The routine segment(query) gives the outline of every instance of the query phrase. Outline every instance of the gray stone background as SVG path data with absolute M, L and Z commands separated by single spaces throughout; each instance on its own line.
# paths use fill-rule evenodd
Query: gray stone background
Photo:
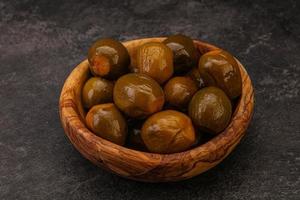
M 78 0 L 74 1 L 0 0 L 0 199 L 165 199 L 273 199 L 300 199 L 300 80 L 300 6 L 298 0 L 268 1 L 263 0 L 225 1 L 218 0 L 204 1 L 155 0 L 149 1 L 122 1 Z M 222 163 L 206 173 L 187 181 L 176 183 L 147 184 L 126 180 L 96 167 L 80 155 L 72 146 L 65 135 L 61 126 L 58 113 L 58 99 L 64 80 L 75 66 L 86 57 L 88 46 L 98 38 L 111 37 L 121 40 L 152 36 L 163 36 L 175 33 L 182 33 L 217 45 L 233 53 L 245 66 L 253 81 L 256 97 L 255 113 L 247 135 L 233 153 Z

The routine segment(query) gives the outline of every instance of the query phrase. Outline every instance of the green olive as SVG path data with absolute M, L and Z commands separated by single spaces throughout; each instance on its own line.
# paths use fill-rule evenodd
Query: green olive
M 137 68 L 138 72 L 143 73 L 148 75 L 158 82 L 159 84 L 163 84 L 166 81 L 172 76 L 173 72 L 173 56 L 172 52 L 167 46 L 162 43 L 156 42 L 150 42 L 142 45 L 138 48 L 137 53 Z
M 189 102 L 198 89 L 196 83 L 191 79 L 187 77 L 181 77 L 177 76 L 179 77 L 174 77 L 169 80 L 164 87 L 164 90 L 166 102 L 168 102 L 172 105 L 178 107 L 185 107 Z
M 116 144 L 123 145 L 124 145 L 126 139 L 127 133 L 127 124 L 124 118 L 120 112 L 113 103 L 109 103 L 105 104 L 100 104 L 92 107 L 89 111 L 86 116 L 86 123 L 89 129 L 91 130 L 97 135 Z
M 195 47 L 192 39 L 184 35 L 178 34 L 170 36 L 165 40 L 162 42 L 165 44 L 173 51 L 174 59 L 173 57 L 174 63 L 174 72 L 177 73 L 183 73 L 188 71 L 197 65 L 198 59 L 199 59 L 199 55 Z
M 150 77 L 144 74 L 130 73 L 119 78 L 116 82 L 114 87 L 113 96 L 114 101 L 118 108 L 124 112 L 131 117 L 142 118 L 146 116 L 150 115 L 161 110 L 163 106 L 164 102 L 164 94 L 162 89 L 158 83 Z
M 213 134 L 217 134 L 224 130 L 228 125 L 230 121 L 232 112 L 232 108 L 231 103 L 229 99 L 225 93 L 220 89 L 216 87 L 207 87 L 198 91 L 193 97 L 189 104 L 188 112 L 193 122 L 200 130 Z
M 173 110 L 166 110 L 157 113 L 148 118 L 143 125 L 141 135 L 144 142 L 147 148 L 150 152 L 159 153 L 174 153 L 184 151 L 188 149 L 196 142 L 196 138 L 194 128 L 191 119 L 186 115 L 180 112 Z
M 236 97 L 240 96 L 242 87 L 242 83 L 241 76 L 238 65 L 234 57 L 227 52 L 222 50 L 214 50 L 202 55 L 200 59 L 198 68 L 206 86 L 215 86 L 220 88 L 232 99 L 236 98 Z
M 204 87 L 205 87 L 204 82 L 202 78 L 198 69 L 198 67 L 197 69 L 196 67 L 192 69 L 185 75 L 189 77 L 197 83 L 198 88 L 200 88 L 200 89 Z
M 122 43 L 113 39 L 100 39 L 95 42 L 90 48 L 88 54 L 88 60 L 90 65 L 90 69 L 93 75 L 107 78 L 111 79 L 115 79 L 126 73 L 128 71 L 128 67 L 130 63 L 130 59 L 129 54 L 127 50 Z
M 85 108 L 89 108 L 95 105 L 99 104 L 112 102 L 113 96 L 113 83 L 109 81 L 99 77 L 92 77 L 87 81 L 83 87 L 82 94 L 82 98 L 83 104 Z

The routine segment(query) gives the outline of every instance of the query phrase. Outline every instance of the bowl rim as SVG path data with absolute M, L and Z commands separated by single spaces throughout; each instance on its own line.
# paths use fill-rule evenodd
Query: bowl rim
M 252 84 L 250 78 L 242 64 L 237 60 L 242 77 L 242 93 L 239 102 L 236 106 L 235 110 L 232 115 L 230 122 L 226 129 L 205 143 L 188 150 L 181 152 L 169 154 L 162 154 L 139 151 L 137 150 L 115 144 L 96 135 L 87 128 L 78 111 L 77 105 L 74 103 L 75 93 L 72 98 L 65 96 L 66 90 L 70 90 L 70 85 L 75 82 L 71 79 L 85 68 L 88 63 L 87 59 L 86 59 L 75 67 L 69 75 L 64 84 L 61 94 L 59 104 L 60 117 L 66 134 L 74 145 L 70 135 L 70 133 L 65 129 L 75 129 L 76 134 L 81 138 L 83 142 L 90 143 L 96 143 L 100 150 L 99 154 L 101 154 L 101 148 L 106 148 L 110 153 L 115 155 L 119 159 L 124 158 L 122 152 L 126 152 L 130 153 L 130 157 L 126 156 L 127 161 L 129 159 L 135 160 L 135 157 L 141 157 L 154 158 L 153 162 L 159 160 L 161 165 L 173 163 L 182 162 L 182 159 L 188 154 L 193 155 L 192 159 L 196 160 L 201 157 L 202 159 L 212 155 L 217 159 L 227 153 L 229 143 L 229 148 L 234 147 L 241 139 L 244 135 L 253 114 L 254 98 L 254 93 Z M 194 44 L 199 46 L 200 45 L 208 51 L 220 48 L 199 40 L 194 40 Z M 122 42 L 125 46 L 132 42 L 144 40 L 152 40 L 156 39 L 161 40 L 165 38 L 163 37 L 155 38 L 141 38 Z M 223 153 L 221 156 L 214 151 L 221 149 L 222 149 Z M 242 120 L 246 121 L 240 126 L 236 122 Z M 152 162 L 152 159 L 148 159 L 140 162 Z M 96 163 L 98 162 L 89 158 L 92 162 Z M 73 102 L 70 104 L 70 98 Z M 250 109 L 246 107 L 251 105 Z M 244 86 L 248 84 L 248 88 Z

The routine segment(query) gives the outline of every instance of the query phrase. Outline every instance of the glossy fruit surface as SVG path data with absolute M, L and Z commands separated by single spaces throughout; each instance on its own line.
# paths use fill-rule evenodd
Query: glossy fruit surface
M 147 148 L 150 152 L 159 153 L 174 153 L 184 151 L 188 149 L 195 143 L 196 139 L 195 132 L 190 118 L 186 115 L 180 112 L 173 110 L 166 110 L 157 113 L 148 118 L 145 122 L 142 128 L 141 136 Z
M 145 151 L 146 149 L 145 145 L 141 137 L 141 129 L 138 129 L 134 128 L 129 131 L 128 140 L 128 146 L 134 149 L 142 151 Z
M 198 88 L 196 84 L 193 80 L 188 77 L 182 77 L 178 76 L 172 78 L 168 81 L 164 87 L 164 90 L 166 102 L 169 102 L 171 105 L 179 107 L 183 107 L 187 105 L 195 93 L 197 92 Z
M 188 112 L 194 124 L 201 130 L 213 134 L 217 134 L 224 130 L 228 125 L 230 121 L 232 112 L 232 108 L 230 100 L 222 90 L 216 87 L 207 87 L 198 91 L 193 97 L 189 104 Z
M 121 113 L 113 103 L 109 103 L 105 104 L 100 104 L 92 107 L 89 111 L 86 116 L 86 123 L 89 129 L 91 130 L 97 135 L 112 142 L 120 145 L 124 145 L 126 139 L 127 133 L 127 124 L 124 118 Z
M 164 94 L 162 89 L 158 83 L 150 77 L 144 74 L 131 73 L 125 75 L 121 77 L 116 81 L 113 93 L 113 97 L 114 101 L 118 108 L 127 114 L 128 116 L 133 117 L 142 118 L 152 114 L 161 110 L 163 106 L 164 102 Z
M 203 88 L 204 87 L 205 87 L 204 81 L 203 80 L 198 69 L 198 68 L 195 67 L 193 68 L 185 75 L 189 77 L 196 82 L 199 89 Z
M 139 120 L 131 118 L 133 119 L 129 120 L 128 121 L 128 127 L 129 129 L 128 134 L 127 141 L 126 145 L 130 148 L 131 148 L 142 151 L 146 151 L 147 149 L 141 137 L 141 129 L 144 121 L 143 120 Z
M 82 98 L 83 104 L 85 108 L 90 108 L 95 105 L 99 104 L 112 102 L 113 96 L 113 84 L 112 82 L 102 78 L 98 77 L 91 77 L 84 85 L 82 91 Z
M 172 50 L 174 57 L 173 55 L 174 65 L 174 71 L 177 73 L 187 72 L 197 65 L 199 57 L 198 53 L 195 47 L 192 39 L 186 36 L 179 34 L 170 36 L 165 40 L 162 42 L 165 44 Z
M 201 56 L 198 67 L 200 74 L 202 77 L 206 86 L 215 86 L 220 88 L 232 99 L 236 98 L 236 97 L 240 96 L 242 88 L 242 83 L 241 76 L 238 65 L 234 57 L 227 52 L 223 50 L 215 50 L 207 53 Z
M 160 84 L 162 84 L 166 81 L 172 76 L 173 72 L 173 54 L 171 50 L 165 45 L 163 43 L 155 42 L 150 42 L 142 45 L 138 48 L 137 53 L 137 68 L 138 72 L 146 74 L 151 77 L 155 80 Z
M 120 42 L 113 39 L 100 39 L 95 42 L 90 48 L 88 54 L 88 60 L 90 65 L 90 69 L 93 75 L 107 78 L 111 79 L 115 79 L 124 74 L 128 71 L 128 67 L 130 63 L 130 58 L 127 49 Z

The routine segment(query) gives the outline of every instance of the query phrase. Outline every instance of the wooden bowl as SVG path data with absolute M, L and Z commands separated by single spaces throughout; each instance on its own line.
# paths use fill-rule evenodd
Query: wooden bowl
M 220 134 L 204 144 L 187 151 L 173 154 L 159 154 L 142 152 L 131 149 L 112 143 L 93 134 L 86 126 L 84 121 L 85 113 L 81 101 L 81 91 L 85 82 L 89 77 L 89 71 L 88 62 L 86 59 L 74 69 L 65 82 L 61 93 L 59 105 L 61 121 L 65 132 L 68 137 L 77 150 L 86 158 L 95 164 L 114 173 L 126 178 L 142 181 L 151 182 L 163 182 L 184 180 L 195 176 L 206 171 L 221 162 L 236 146 L 244 135 L 251 119 L 253 111 L 254 101 L 254 95 L 251 81 L 244 67 L 239 63 L 243 83 L 242 94 L 231 121 L 227 128 Z M 130 54 L 131 58 L 135 57 L 137 47 L 142 44 L 151 41 L 161 41 L 165 38 L 147 38 L 129 41 L 123 43 L 127 48 Z M 204 53 L 218 48 L 217 47 L 200 41 L 194 41 L 195 45 L 200 53 Z M 132 65 L 135 66 L 135 59 L 132 59 Z

